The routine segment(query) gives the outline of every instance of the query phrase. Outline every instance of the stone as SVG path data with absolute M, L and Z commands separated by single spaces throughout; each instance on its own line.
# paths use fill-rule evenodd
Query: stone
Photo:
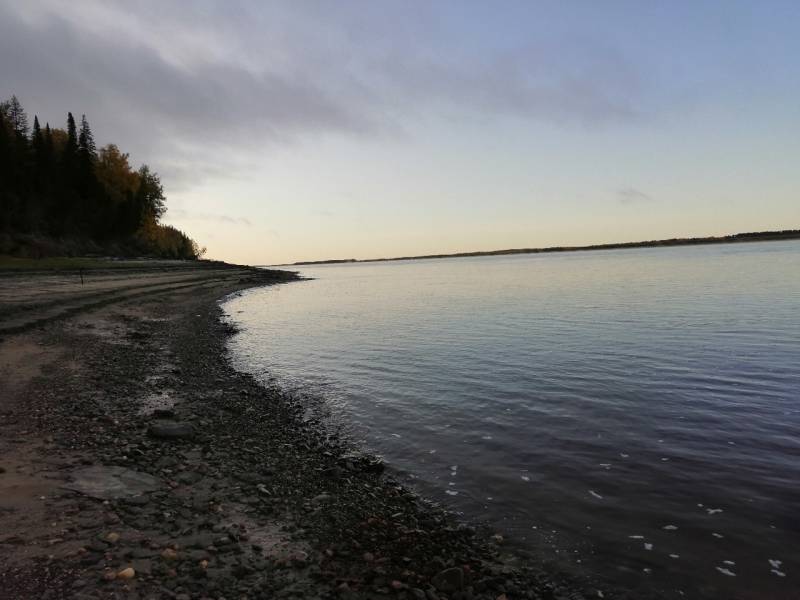
M 155 438 L 165 440 L 187 440 L 195 437 L 194 427 L 190 423 L 180 422 L 172 422 L 166 421 L 164 422 L 158 422 L 151 424 L 148 430 L 149 435 Z
M 111 532 L 105 537 L 106 541 L 112 544 L 115 544 L 120 538 L 120 534 L 119 534 L 115 532 Z
M 72 473 L 72 480 L 61 487 L 101 500 L 110 500 L 135 497 L 159 489 L 160 481 L 151 475 L 117 466 L 93 466 L 78 470 Z
M 158 419 L 171 419 L 175 417 L 175 411 L 170 408 L 155 408 L 152 412 L 152 416 Z
M 176 560 L 178 556 L 177 552 L 171 548 L 165 548 L 160 554 L 163 559 L 169 561 Z
M 132 567 L 128 567 L 117 573 L 116 577 L 120 579 L 127 580 L 134 579 L 136 572 Z
M 382 460 L 378 457 L 354 453 L 342 455 L 338 460 L 339 464 L 349 471 L 359 471 L 368 473 L 381 474 L 384 470 L 385 466 Z
M 181 546 L 187 548 L 197 548 L 204 549 L 213 546 L 218 536 L 211 533 L 202 533 L 184 538 L 180 540 Z
M 135 572 L 144 575 L 152 575 L 152 562 L 148 559 L 137 559 L 132 561 L 132 565 Z
M 190 550 L 187 554 L 188 558 L 194 562 L 198 562 L 208 560 L 211 556 L 209 552 L 205 550 Z
M 464 585 L 464 575 L 462 569 L 457 567 L 451 567 L 440 572 L 432 578 L 433 585 L 440 591 L 447 593 L 455 592 L 462 589 Z
M 146 506 L 149 502 L 149 497 L 142 495 L 126 498 L 125 501 L 128 505 L 136 507 L 141 507 Z

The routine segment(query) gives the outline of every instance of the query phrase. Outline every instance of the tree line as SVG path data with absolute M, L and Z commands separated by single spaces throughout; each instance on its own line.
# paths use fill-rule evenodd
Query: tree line
M 67 248 L 78 252 L 90 250 L 129 254 L 141 254 L 166 258 L 195 259 L 204 252 L 191 238 L 176 228 L 159 222 L 166 210 L 164 191 L 158 175 L 146 165 L 134 170 L 129 163 L 129 156 L 112 143 L 97 149 L 88 120 L 84 114 L 78 124 L 70 111 L 65 129 L 43 125 L 35 115 L 32 126 L 16 95 L 0 103 L 0 235 L 5 241 L 1 244 L 26 254 L 42 253 L 35 248 Z M 9 252 L 9 248 L 0 248 L 0 253 Z

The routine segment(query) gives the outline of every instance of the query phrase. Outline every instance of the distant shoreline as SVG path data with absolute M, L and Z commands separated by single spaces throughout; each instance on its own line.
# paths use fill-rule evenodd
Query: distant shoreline
M 674 246 L 719 244 L 800 239 L 800 230 L 783 230 L 732 234 L 725 236 L 713 236 L 697 238 L 675 238 L 659 240 L 614 243 L 579 246 L 560 246 L 537 248 L 507 249 L 490 251 L 482 251 L 383 258 L 367 259 L 334 259 L 314 261 L 303 261 L 272 266 L 293 266 L 356 263 L 453 258 L 525 254 L 568 252 Z

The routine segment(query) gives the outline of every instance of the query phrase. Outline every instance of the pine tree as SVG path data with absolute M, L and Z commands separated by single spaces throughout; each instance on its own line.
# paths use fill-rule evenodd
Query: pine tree
M 12 210 L 13 201 L 10 183 L 12 176 L 10 130 L 10 125 L 7 114 L 8 102 L 0 102 L 0 231 L 4 231 L 10 229 L 11 225 L 10 219 Z
M 85 114 L 82 116 L 80 133 L 78 139 L 78 153 L 86 163 L 93 163 L 96 161 L 97 155 L 96 147 L 88 121 Z
M 181 231 L 158 222 L 165 212 L 164 191 L 158 176 L 145 165 L 136 171 L 128 164 L 128 156 L 111 144 L 98 152 L 88 120 L 83 114 L 79 130 L 72 113 L 68 113 L 66 130 L 40 125 L 38 116 L 34 116 L 30 137 L 27 117 L 16 96 L 0 103 L 0 235 L 20 236 L 13 242 L 30 251 L 36 251 L 27 234 L 46 235 L 69 238 L 74 247 L 105 247 L 164 257 L 197 259 L 201 252 L 197 245 Z
M 41 198 L 45 185 L 45 177 L 46 167 L 44 137 L 38 120 L 38 116 L 34 116 L 34 123 L 31 138 L 31 143 L 33 152 L 32 156 L 33 170 L 33 182 L 34 188 L 37 194 L 36 203 L 41 205 Z
M 64 151 L 65 155 L 70 155 L 70 158 L 74 158 L 77 153 L 78 147 L 77 132 L 74 118 L 71 112 L 68 112 L 67 129 L 67 142 Z
M 48 122 L 45 127 L 43 135 L 43 153 L 46 165 L 48 171 L 52 170 L 53 166 L 54 152 L 54 143 L 51 129 Z
M 58 195 L 55 193 L 58 183 L 57 163 L 55 153 L 55 146 L 52 131 L 48 123 L 46 123 L 43 134 L 41 161 L 43 188 L 43 195 L 42 204 L 44 208 L 43 221 L 42 226 L 52 233 L 58 231 L 58 224 L 55 219 L 58 213 L 58 208 L 56 199 Z
M 61 152 L 58 171 L 58 185 L 60 189 L 55 207 L 53 224 L 56 233 L 61 234 L 69 233 L 76 228 L 78 221 L 82 220 L 83 215 L 80 214 L 80 200 L 78 190 L 77 162 L 78 144 L 76 123 L 70 111 L 67 118 L 67 136 Z
M 7 103 L 7 115 L 14 133 L 19 137 L 27 137 L 28 127 L 28 122 L 27 117 L 17 97 L 14 95 Z
M 44 140 L 38 119 L 38 116 L 35 115 L 32 136 L 32 144 L 35 155 L 35 160 L 40 164 L 44 148 Z

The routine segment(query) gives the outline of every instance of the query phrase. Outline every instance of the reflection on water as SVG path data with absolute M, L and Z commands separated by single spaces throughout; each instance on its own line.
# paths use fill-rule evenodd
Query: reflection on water
M 224 306 L 243 330 L 231 342 L 239 366 L 290 388 L 324 397 L 352 426 L 352 432 L 412 479 L 419 490 L 474 519 L 489 521 L 554 565 L 646 593 L 671 598 L 796 598 L 800 579 L 800 242 L 731 245 L 325 266 L 301 269 L 312 281 L 248 291 Z

